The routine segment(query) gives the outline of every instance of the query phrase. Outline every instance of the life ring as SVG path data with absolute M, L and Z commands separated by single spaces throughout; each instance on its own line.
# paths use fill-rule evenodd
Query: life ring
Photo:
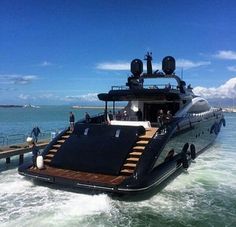
M 190 155 L 192 160 L 195 160 L 196 156 L 196 150 L 194 145 L 192 143 L 190 146 Z

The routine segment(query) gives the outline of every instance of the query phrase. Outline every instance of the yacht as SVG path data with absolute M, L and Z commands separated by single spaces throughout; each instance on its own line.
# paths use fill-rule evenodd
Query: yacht
M 194 94 L 191 86 L 186 86 L 186 82 L 175 74 L 175 59 L 169 55 L 162 60 L 162 70 L 152 71 L 152 55 L 148 52 L 145 58 L 148 71 L 143 72 L 143 62 L 139 59 L 134 59 L 131 63 L 131 74 L 124 86 L 113 86 L 109 92 L 98 94 L 98 99 L 104 102 L 104 110 L 102 114 L 81 120 L 75 123 L 73 132 L 68 128 L 63 131 L 52 140 L 44 150 L 42 154 L 45 168 L 39 169 L 33 168 L 32 163 L 26 163 L 19 167 L 19 174 L 33 179 L 90 191 L 107 192 L 118 194 L 130 194 L 146 192 L 156 188 L 179 172 L 187 170 L 194 159 L 211 145 L 221 130 L 221 126 L 226 124 L 221 108 L 212 108 L 205 99 Z M 159 84 L 158 81 L 172 81 Z M 122 102 L 124 107 L 120 109 Z

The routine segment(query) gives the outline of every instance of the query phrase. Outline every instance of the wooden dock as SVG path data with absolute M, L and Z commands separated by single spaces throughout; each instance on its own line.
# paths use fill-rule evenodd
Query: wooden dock
M 19 164 L 22 164 L 24 160 L 24 154 L 27 153 L 32 152 L 32 147 L 25 143 L 22 144 L 12 145 L 5 147 L 0 147 L 0 159 L 6 159 L 6 163 L 9 164 L 11 160 L 11 157 L 19 155 Z M 45 140 L 43 141 L 39 141 L 37 145 L 37 146 L 39 149 L 43 149 L 48 145 L 49 141 L 50 140 Z

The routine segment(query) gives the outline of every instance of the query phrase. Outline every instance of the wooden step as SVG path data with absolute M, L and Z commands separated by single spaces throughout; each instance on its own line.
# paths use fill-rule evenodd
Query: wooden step
M 70 135 L 63 135 L 62 138 L 65 139 L 66 139 L 70 137 Z
M 60 148 L 62 146 L 60 144 L 57 144 L 53 145 L 53 147 Z
M 64 143 L 66 141 L 64 140 L 59 140 L 56 142 L 60 143 Z
M 48 151 L 51 153 L 55 153 L 59 150 L 55 149 L 52 149 Z
M 136 166 L 136 164 L 134 163 L 126 163 L 125 162 L 124 167 L 135 168 Z
M 132 150 L 142 150 L 142 151 L 146 148 L 143 146 L 136 146 L 132 148 L 134 149 Z
M 144 136 L 139 136 L 140 139 L 145 140 L 149 140 L 154 136 L 152 135 L 142 135 Z
M 53 158 L 54 156 L 54 154 L 48 154 L 44 157 L 49 158 Z
M 142 154 L 142 152 L 132 152 L 131 151 L 130 156 L 141 156 Z
M 47 164 L 51 162 L 51 159 L 44 159 L 44 163 Z
M 136 143 L 138 145 L 146 145 L 150 142 L 147 140 L 141 140 Z
M 139 160 L 139 158 L 133 157 L 129 157 L 128 159 L 127 157 L 127 161 L 132 162 L 138 162 Z
M 134 170 L 132 169 L 122 169 L 121 172 L 123 174 L 130 174 L 128 175 L 133 174 Z

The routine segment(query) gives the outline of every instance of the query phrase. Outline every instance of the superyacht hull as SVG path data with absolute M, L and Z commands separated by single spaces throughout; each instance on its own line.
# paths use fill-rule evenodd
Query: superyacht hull
M 115 175 L 85 172 L 80 170 L 73 170 L 51 165 L 45 165 L 45 169 L 40 170 L 32 168 L 32 164 L 19 166 L 19 173 L 25 177 L 60 185 L 65 185 L 75 189 L 87 190 L 93 193 L 96 192 L 107 192 L 117 194 L 137 194 L 144 193 L 155 190 L 163 185 L 167 181 L 174 178 L 189 167 L 193 159 L 194 159 L 208 148 L 213 143 L 219 132 L 224 122 L 222 113 L 217 113 L 219 114 L 207 119 L 203 118 L 194 122 L 194 119 L 186 118 L 180 119 L 170 125 L 166 128 L 156 132 L 149 142 L 149 149 L 141 157 L 135 171 L 131 175 L 121 174 Z M 167 161 L 166 157 L 171 149 L 175 149 L 176 154 Z M 60 135 L 52 142 L 52 146 L 61 137 Z M 46 155 L 50 149 L 50 144 L 44 155 Z M 194 152 L 191 150 L 194 146 Z M 217 131 L 215 128 L 217 124 Z M 64 135 L 65 131 L 61 134 Z

